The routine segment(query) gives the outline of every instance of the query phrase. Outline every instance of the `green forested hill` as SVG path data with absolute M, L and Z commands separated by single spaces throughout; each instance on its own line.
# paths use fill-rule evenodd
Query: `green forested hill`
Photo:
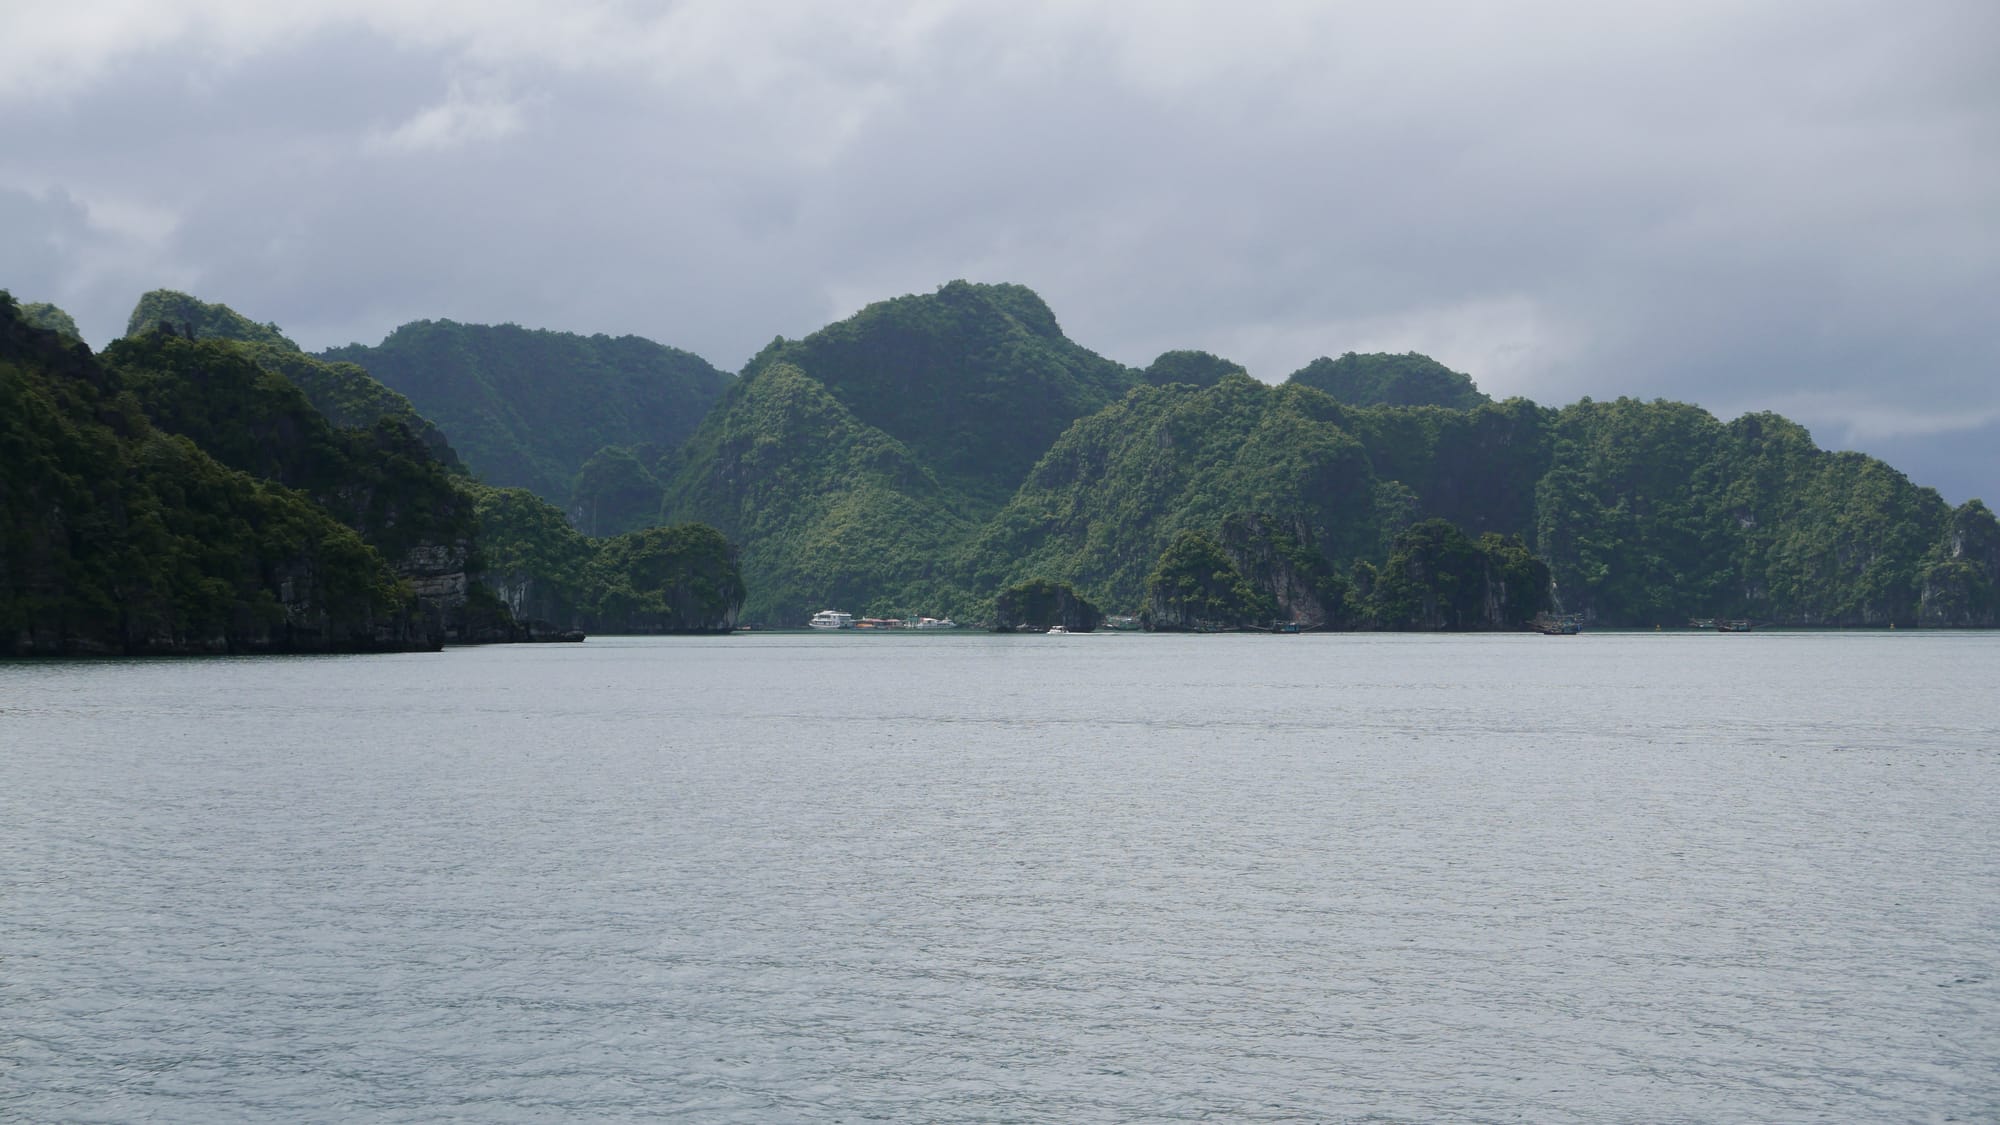
M 1558 594 L 1566 607 L 1624 624 L 1678 623 L 1692 616 L 1733 616 L 1811 625 L 2000 624 L 2000 560 L 1985 551 L 1994 517 L 1976 500 L 1954 511 L 1938 495 L 1870 456 L 1819 450 L 1804 429 L 1774 414 L 1752 414 L 1725 425 L 1695 406 L 1621 399 L 1614 402 L 1582 401 L 1555 416 L 1553 468 L 1537 485 L 1535 543 L 1554 571 Z
M 1414 352 L 1402 354 L 1378 353 L 1358 354 L 1349 352 L 1336 359 L 1320 357 L 1291 375 L 1288 381 L 1319 389 L 1345 404 L 1361 406 L 1440 406 L 1467 410 L 1491 400 L 1476 388 L 1470 376 L 1451 370 L 1432 358 Z
M 647 343 L 428 322 L 405 326 L 379 349 L 339 350 L 450 394 L 491 457 L 541 481 L 541 494 L 457 477 L 418 440 L 415 407 L 358 366 L 303 356 L 274 329 L 179 294 L 149 294 L 134 318 L 174 329 L 139 332 L 98 359 L 26 324 L 10 301 L 12 441 L 43 452 L 8 466 L 10 613 L 33 630 L 94 603 L 90 637 L 125 628 L 121 600 L 158 622 L 182 593 L 101 593 L 123 568 L 192 551 L 165 543 L 92 571 L 60 551 L 96 558 L 87 540 L 32 531 L 53 512 L 179 510 L 171 491 L 98 509 L 62 487 L 104 488 L 48 443 L 87 429 L 130 489 L 133 441 L 179 473 L 219 475 L 315 527 L 333 517 L 361 533 L 347 555 L 415 581 L 443 542 L 462 543 L 461 590 L 485 554 L 497 601 L 571 629 L 719 628 L 734 620 L 795 626 L 820 607 L 877 615 L 989 616 L 1002 589 L 1059 589 L 1113 613 L 1142 613 L 1164 628 L 1269 627 L 1271 619 L 1362 628 L 1504 628 L 1547 606 L 1610 625 L 1678 625 L 1697 616 L 1823 626 L 2000 626 L 2000 522 L 1977 500 L 1955 509 L 1879 460 L 1818 449 L 1800 426 L 1768 413 L 1722 422 L 1694 405 L 1625 399 L 1548 409 L 1520 399 L 1491 403 L 1467 378 L 1420 356 L 1341 356 L 1270 387 L 1207 352 L 1169 352 L 1138 373 L 1067 341 L 1041 299 L 1021 287 L 954 284 L 879 304 L 799 341 L 775 341 L 735 381 L 714 372 L 715 407 L 676 449 L 661 419 L 634 425 L 633 401 L 665 413 L 674 354 Z M 253 552 L 305 550 L 296 540 L 262 541 L 263 517 L 215 538 Z M 238 606 L 256 601 L 242 576 L 204 584 L 197 565 L 190 588 Z M 405 612 L 391 573 L 366 629 Z M 644 588 L 661 575 L 681 575 L 674 590 Z M 89 395 L 48 372 L 77 372 Z
M 434 647 L 440 640 L 417 609 L 415 598 L 375 550 L 299 492 L 222 465 L 189 439 L 154 428 L 122 374 L 63 336 L 25 324 L 10 296 L 0 295 L 0 516 L 0 652 L 27 654 L 307 651 Z
M 72 340 L 81 340 L 81 334 L 73 318 L 64 310 L 46 301 L 19 305 L 18 312 L 21 320 L 31 326 L 55 332 Z
M 1204 351 L 1194 350 L 1174 350 L 1162 354 L 1142 372 L 1144 381 L 1150 385 L 1161 386 L 1178 383 L 1199 387 L 1211 386 L 1231 374 L 1248 374 L 1242 366 Z
M 1076 426 L 1057 443 L 1004 511 L 977 534 L 967 559 L 974 589 L 992 588 L 1034 573 L 1061 578 L 1113 609 L 1138 603 L 1148 566 L 1183 532 L 1210 532 L 1232 513 L 1265 513 L 1298 523 L 1337 567 L 1387 562 L 1398 536 L 1420 520 L 1440 519 L 1472 533 L 1519 537 L 1548 563 L 1560 608 L 1609 625 L 1679 625 L 1693 617 L 1725 616 L 1807 625 L 2000 624 L 2000 528 L 1977 501 L 1955 511 L 1887 465 L 1859 454 L 1821 452 L 1800 427 L 1771 415 L 1752 415 L 1726 426 L 1695 406 L 1624 399 L 1547 411 L 1520 400 L 1471 409 L 1344 407 L 1296 383 L 1274 388 L 1235 378 L 1204 390 L 1182 387 L 1143 391 Z
M 376 346 L 350 345 L 320 353 L 323 360 L 354 363 L 403 395 L 444 430 L 469 469 L 490 485 L 528 488 L 560 507 L 569 503 L 578 472 L 602 447 L 652 443 L 668 450 L 686 439 L 732 379 L 695 355 L 636 337 L 585 336 L 506 325 L 488 326 L 429 320 L 403 325 Z
M 788 362 L 761 364 L 732 389 L 676 457 L 667 485 L 665 511 L 670 519 L 706 523 L 743 547 L 742 564 L 748 589 L 744 618 L 758 623 L 800 624 L 819 608 L 838 607 L 857 612 L 937 613 L 958 591 L 950 580 L 951 555 L 972 526 L 956 498 L 904 443 L 861 420 L 823 385 Z
M 1180 531 L 1213 532 L 1230 514 L 1263 512 L 1300 516 L 1332 558 L 1371 556 L 1381 543 L 1375 482 L 1363 444 L 1337 424 L 1343 409 L 1324 395 L 1299 387 L 1273 387 L 1237 374 L 1205 389 L 1182 384 L 1136 389 L 1114 406 L 1075 424 L 1048 452 L 1005 508 L 977 534 L 965 557 L 972 587 L 993 590 L 1036 575 L 1064 580 L 1112 612 L 1133 613 L 1142 601 L 1147 574 Z
M 421 416 L 406 397 L 392 390 L 355 364 L 322 362 L 305 354 L 273 324 L 258 324 L 224 304 L 204 302 L 188 294 L 169 290 L 154 290 L 141 297 L 128 321 L 127 338 L 146 336 L 165 325 L 186 338 L 234 341 L 248 346 L 248 352 L 262 367 L 278 373 L 298 388 L 335 427 L 366 430 L 383 418 L 397 419 L 422 440 L 440 462 L 453 471 L 461 471 L 460 460 L 442 432 L 430 420 Z
M 1042 298 L 1022 286 L 973 284 L 955 280 L 931 294 L 905 296 L 871 305 L 850 318 L 797 341 L 776 341 L 749 364 L 748 373 L 779 362 L 793 365 L 819 383 L 863 422 L 899 441 L 946 486 L 984 512 L 1000 506 L 1058 435 L 1077 419 L 1104 407 L 1140 381 L 1140 374 L 1067 340 Z
M 361 535 L 395 566 L 418 549 L 445 550 L 456 555 L 454 571 L 463 571 L 474 530 L 471 507 L 453 484 L 447 471 L 403 424 L 393 418 L 378 418 L 368 428 L 336 428 L 287 377 L 260 364 L 262 345 L 247 346 L 224 340 L 190 340 L 163 327 L 115 342 L 103 355 L 156 427 L 185 436 L 228 467 L 299 491 Z
M 266 344 L 298 352 L 298 346 L 273 323 L 258 324 L 224 304 L 206 302 L 183 292 L 162 289 L 151 291 L 141 296 L 128 320 L 126 336 L 134 337 L 150 333 L 163 325 L 171 327 L 177 334 L 196 339 L 215 338 L 255 344 Z
M 1346 356 L 1313 364 L 1282 386 L 1266 386 L 1206 352 L 1167 353 L 1140 376 L 1062 340 L 1044 306 L 1023 289 L 951 283 L 932 295 L 885 302 L 802 341 L 774 343 L 671 463 L 666 513 L 713 523 L 743 545 L 749 620 L 792 625 L 824 605 L 869 613 L 989 613 L 997 590 L 1043 578 L 1063 582 L 1114 613 L 1154 606 L 1189 621 L 1179 603 L 1149 602 L 1148 583 L 1170 548 L 1199 560 L 1212 542 L 1269 583 L 1304 584 L 1333 624 L 1444 628 L 1473 619 L 1412 577 L 1455 567 L 1486 593 L 1480 622 L 1497 628 L 1543 604 L 1521 594 L 1521 574 L 1548 573 L 1558 606 L 1602 624 L 1651 625 L 1722 616 L 1812 625 L 2000 624 L 2000 531 L 1982 505 L 1953 510 L 1878 460 L 1818 450 L 1800 428 L 1769 415 L 1723 424 L 1692 405 L 1629 400 L 1547 409 L 1521 399 L 1492 403 L 1463 376 L 1421 356 Z M 1037 433 L 1058 431 L 997 507 L 993 501 Z M 1227 526 L 1294 529 L 1231 543 Z M 1222 605 L 1224 585 L 1205 588 L 1203 606 Z M 1463 538 L 1415 531 L 1440 520 Z M 1093 400 L 1102 408 L 1063 418 Z

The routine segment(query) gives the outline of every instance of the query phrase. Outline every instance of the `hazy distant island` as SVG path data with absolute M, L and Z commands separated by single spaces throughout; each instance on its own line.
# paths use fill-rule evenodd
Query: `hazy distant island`
M 1877 459 L 1820 450 L 1800 426 L 1768 412 L 1721 422 L 1694 405 L 1662 401 L 1494 402 L 1466 375 L 1418 354 L 1323 356 L 1273 386 L 1214 354 L 1178 350 L 1133 369 L 1069 341 L 1044 301 L 1023 286 L 959 283 L 878 303 L 800 340 L 776 339 L 734 376 L 687 352 L 644 340 L 437 321 L 408 323 L 381 342 L 307 354 L 273 325 L 167 290 L 143 295 L 122 339 L 94 355 L 61 309 L 0 296 L 0 492 L 7 522 L 0 562 L 0 653 L 36 654 L 398 650 L 615 632 L 727 632 L 741 625 L 796 626 L 829 605 L 872 616 L 1091 628 L 1107 613 L 1135 616 L 1152 629 L 1499 630 L 1557 611 L 1600 625 L 1649 627 L 1717 617 L 1804 626 L 1993 627 L 2000 624 L 2000 524 L 1978 499 L 1955 508 Z

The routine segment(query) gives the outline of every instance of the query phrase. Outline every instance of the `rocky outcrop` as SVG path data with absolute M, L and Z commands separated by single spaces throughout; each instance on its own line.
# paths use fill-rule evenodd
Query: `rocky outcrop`
M 1034 579 L 1001 591 L 996 600 L 994 632 L 1035 631 L 1060 626 L 1071 632 L 1087 632 L 1095 629 L 1104 621 L 1102 612 L 1065 583 L 1044 579 Z
M 1919 601 L 1919 624 L 1929 627 L 1994 627 L 2000 624 L 2000 524 L 1982 502 L 1972 499 L 1952 513 L 1946 533 L 1924 574 Z
M 1550 581 L 1548 565 L 1528 552 L 1519 541 L 1489 533 L 1474 541 L 1445 520 L 1423 520 L 1397 536 L 1390 558 L 1379 568 L 1358 568 L 1366 580 L 1356 592 L 1371 626 L 1392 630 L 1427 631 L 1515 630 L 1550 607 Z
M 1277 605 L 1276 622 L 1306 630 L 1340 627 L 1346 621 L 1347 584 L 1316 547 L 1311 530 L 1301 518 L 1278 519 L 1258 514 L 1232 516 L 1224 521 L 1219 539 L 1221 548 L 1250 587 L 1270 595 Z

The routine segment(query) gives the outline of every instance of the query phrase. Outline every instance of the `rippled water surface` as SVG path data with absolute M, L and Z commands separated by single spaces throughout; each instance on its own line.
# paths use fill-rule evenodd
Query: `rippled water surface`
M 770 635 L 486 648 L 397 657 L 0 664 L 0 1118 L 29 1121 L 428 1120 L 966 1121 L 1301 1120 L 1994 1121 L 2000 1107 L 2000 635 L 1749 635 L 1069 637 Z

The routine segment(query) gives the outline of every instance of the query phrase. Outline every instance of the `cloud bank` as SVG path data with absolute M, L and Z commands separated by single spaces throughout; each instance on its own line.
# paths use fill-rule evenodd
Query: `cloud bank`
M 1986 3 L 1690 2 L 1668 5 L 1412 3 L 970 2 L 393 3 L 83 0 L 12 22 L 0 56 L 0 286 L 69 308 L 95 343 L 116 335 L 139 292 L 166 284 L 226 302 L 312 346 L 378 339 L 398 323 L 427 316 L 646 335 L 735 367 L 775 334 L 800 335 L 869 301 L 963 277 L 1036 287 L 1079 341 L 1136 365 L 1171 347 L 1205 347 L 1276 380 L 1321 353 L 1420 349 L 1474 375 L 1488 391 L 1556 403 L 1622 394 L 1690 399 L 1722 414 L 1771 407 L 1807 422 L 1823 444 L 1876 450 L 1953 499 L 2000 496 L 1991 440 L 2000 432 L 2000 94 L 2000 9 Z

